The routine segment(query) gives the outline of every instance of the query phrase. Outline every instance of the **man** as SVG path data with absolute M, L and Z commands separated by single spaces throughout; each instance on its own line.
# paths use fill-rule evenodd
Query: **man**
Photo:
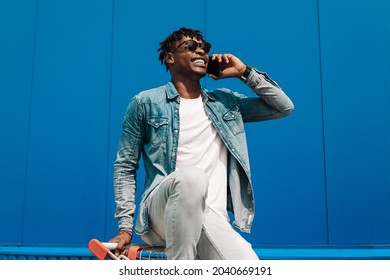
M 252 122 L 278 118 L 288 115 L 293 109 L 293 104 L 276 83 L 265 74 L 245 64 L 232 54 L 214 54 L 209 58 L 210 44 L 204 40 L 200 31 L 181 27 L 160 43 L 160 60 L 170 72 L 172 79 L 166 85 L 139 93 L 131 101 L 126 112 L 114 168 L 114 180 L 115 196 L 117 207 L 115 215 L 119 225 L 119 234 L 109 241 L 118 243 L 116 254 L 120 252 L 125 244 L 129 244 L 132 238 L 135 206 L 136 172 L 141 155 L 143 156 L 146 175 L 145 189 L 139 205 L 139 212 L 135 230 L 145 242 L 157 246 L 165 246 L 167 259 L 259 259 L 250 244 L 233 228 L 229 221 L 228 210 L 234 213 L 234 225 L 242 231 L 249 233 L 254 216 L 254 201 L 246 142 L 243 122 Z M 209 75 L 212 79 L 238 78 L 259 96 L 249 98 L 226 89 L 208 91 L 200 86 L 200 79 L 206 75 L 206 70 L 210 59 L 218 61 L 222 70 L 219 76 Z

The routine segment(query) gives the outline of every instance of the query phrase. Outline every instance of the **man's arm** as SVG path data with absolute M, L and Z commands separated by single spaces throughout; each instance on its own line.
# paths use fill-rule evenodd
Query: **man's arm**
M 249 122 L 267 120 L 280 118 L 288 115 L 294 110 L 294 105 L 288 96 L 283 91 L 267 74 L 249 66 L 247 66 L 248 70 L 248 76 L 243 79 L 244 83 L 251 88 L 253 92 L 257 94 L 260 98 L 242 97 L 240 101 L 241 112 L 243 117 L 244 122 Z
M 235 77 L 239 78 L 255 92 L 260 98 L 253 98 L 237 94 L 239 99 L 241 112 L 244 122 L 248 122 L 275 119 L 289 115 L 293 111 L 294 106 L 290 99 L 277 84 L 264 73 L 257 70 L 245 64 L 238 58 L 231 54 L 213 54 L 211 59 L 219 61 L 222 72 L 219 77 L 210 74 L 210 77 L 216 80 Z
M 111 242 L 118 243 L 116 254 L 117 254 L 121 251 L 123 246 L 130 243 L 132 235 L 134 216 L 136 206 L 135 202 L 136 184 L 136 171 L 138 170 L 141 151 L 142 133 L 141 127 L 142 121 L 142 111 L 135 96 L 131 101 L 127 109 L 124 120 L 120 139 L 117 151 L 117 157 L 114 166 L 114 187 L 116 207 L 115 217 L 118 221 L 119 234 L 109 241 Z

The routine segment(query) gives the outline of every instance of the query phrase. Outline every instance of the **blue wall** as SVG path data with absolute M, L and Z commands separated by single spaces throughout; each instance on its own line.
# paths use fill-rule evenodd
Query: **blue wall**
M 231 52 L 249 64 L 269 73 L 293 100 L 297 109 L 286 119 L 246 125 L 256 199 L 256 215 L 253 232 L 245 237 L 256 246 L 325 245 L 381 245 L 390 243 L 390 114 L 388 109 L 390 102 L 390 2 L 386 0 L 366 1 L 327 0 L 275 1 L 248 0 L 243 6 L 232 0 L 207 0 L 187 3 L 176 0 L 166 3 L 162 1 L 88 0 L 0 0 L 0 245 L 47 246 L 85 246 L 91 237 L 107 240 L 116 234 L 112 179 L 113 165 L 124 112 L 131 97 L 142 90 L 163 84 L 170 78 L 157 59 L 158 43 L 173 30 L 183 26 L 201 29 L 213 46 L 213 52 Z M 207 88 L 226 87 L 251 95 L 239 80 L 213 81 L 206 77 L 203 82 Z M 144 172 L 139 173 L 139 195 L 142 190 Z

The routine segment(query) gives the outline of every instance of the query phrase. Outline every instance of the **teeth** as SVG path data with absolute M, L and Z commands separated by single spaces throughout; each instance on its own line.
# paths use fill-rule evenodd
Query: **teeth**
M 196 59 L 194 62 L 194 63 L 199 64 L 205 64 L 205 61 L 201 59 Z

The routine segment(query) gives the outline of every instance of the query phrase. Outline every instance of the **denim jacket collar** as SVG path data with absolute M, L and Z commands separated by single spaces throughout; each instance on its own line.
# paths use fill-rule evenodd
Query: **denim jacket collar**
M 180 96 L 172 81 L 171 81 L 166 84 L 166 94 L 168 99 L 172 100 Z M 201 94 L 203 102 L 207 102 L 208 100 L 213 101 L 215 101 L 215 98 L 209 95 L 207 90 L 205 88 L 201 87 Z
M 167 98 L 171 100 L 176 98 L 180 95 L 179 94 L 172 81 L 171 81 L 166 84 L 166 92 Z

